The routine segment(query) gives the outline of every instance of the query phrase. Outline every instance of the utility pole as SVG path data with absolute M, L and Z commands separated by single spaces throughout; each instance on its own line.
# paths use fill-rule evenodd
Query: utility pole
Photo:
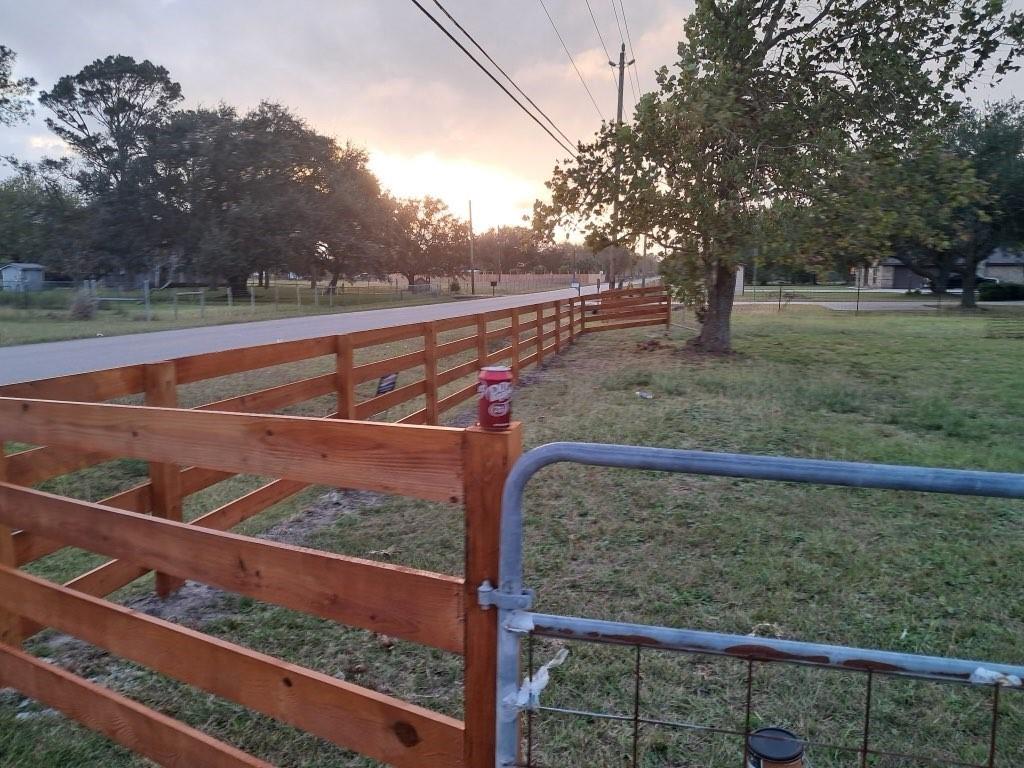
M 616 148 L 616 160 L 615 181 L 616 185 L 612 216 L 613 224 L 613 249 L 609 261 L 609 272 L 608 276 L 610 289 L 615 288 L 615 269 L 614 262 L 619 244 L 618 208 L 621 173 L 621 151 Z M 621 45 L 618 63 L 608 61 L 609 65 L 618 68 L 618 86 L 616 120 L 616 127 L 621 127 L 623 115 L 624 83 L 626 66 L 634 64 L 635 60 L 625 61 L 625 45 L 624 41 Z
M 474 249 L 473 223 L 472 214 L 472 202 L 470 199 L 469 204 L 469 259 L 471 286 L 471 295 L 476 293 L 475 292 Z

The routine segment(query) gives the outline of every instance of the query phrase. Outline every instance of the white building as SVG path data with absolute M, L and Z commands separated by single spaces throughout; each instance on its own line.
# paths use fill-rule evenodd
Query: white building
M 38 264 L 13 262 L 0 267 L 0 290 L 11 291 L 42 291 L 44 280 L 44 267 Z

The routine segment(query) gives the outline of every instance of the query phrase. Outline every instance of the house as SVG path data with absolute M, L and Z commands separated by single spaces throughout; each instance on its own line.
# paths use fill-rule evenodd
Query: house
M 925 278 L 911 271 L 905 264 L 893 257 L 889 257 L 880 260 L 870 267 L 861 266 L 856 269 L 856 285 L 861 288 L 882 288 L 912 290 L 925 288 L 927 283 Z
M 0 290 L 13 291 L 41 291 L 44 286 L 44 268 L 41 264 L 12 262 L 0 267 Z
M 977 273 L 979 277 L 991 278 L 1003 282 L 1024 284 L 1024 252 L 1015 252 L 1000 248 L 994 251 L 989 257 L 979 263 Z

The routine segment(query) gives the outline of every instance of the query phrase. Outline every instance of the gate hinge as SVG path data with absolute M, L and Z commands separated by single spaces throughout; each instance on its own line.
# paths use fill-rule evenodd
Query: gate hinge
M 488 581 L 484 581 L 478 589 L 478 604 L 485 609 L 492 607 L 507 610 L 529 610 L 532 605 L 534 594 L 532 589 L 525 589 L 519 594 L 504 592 L 497 589 Z

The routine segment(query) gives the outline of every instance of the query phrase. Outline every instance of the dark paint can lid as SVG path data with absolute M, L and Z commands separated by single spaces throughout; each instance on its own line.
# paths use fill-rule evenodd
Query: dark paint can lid
M 798 759 L 803 755 L 804 743 L 793 733 L 785 729 L 773 727 L 758 729 L 749 736 L 749 750 L 752 756 L 765 760 L 784 763 Z

